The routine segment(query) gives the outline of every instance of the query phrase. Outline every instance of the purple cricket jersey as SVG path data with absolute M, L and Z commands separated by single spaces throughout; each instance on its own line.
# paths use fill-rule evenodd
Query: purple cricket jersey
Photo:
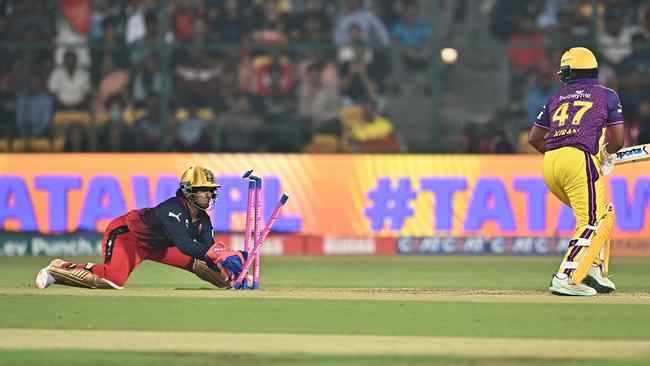
M 538 114 L 534 125 L 547 131 L 545 138 L 545 152 L 567 146 L 572 146 L 594 155 L 598 154 L 599 148 L 598 143 L 604 127 L 623 123 L 622 109 L 618 95 L 613 90 L 598 84 L 596 79 L 577 79 L 566 84 L 547 101 Z

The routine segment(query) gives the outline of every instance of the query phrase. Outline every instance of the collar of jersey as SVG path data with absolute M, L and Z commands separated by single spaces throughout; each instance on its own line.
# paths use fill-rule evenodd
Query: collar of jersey
M 595 84 L 598 82 L 597 79 L 593 78 L 582 78 L 580 79 L 572 80 L 567 83 L 567 85 L 572 84 L 576 84 L 580 83 L 587 84 Z

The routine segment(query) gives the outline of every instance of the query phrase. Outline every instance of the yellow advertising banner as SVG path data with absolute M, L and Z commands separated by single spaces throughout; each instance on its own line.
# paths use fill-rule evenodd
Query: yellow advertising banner
M 325 236 L 370 236 L 375 237 L 424 236 L 547 237 L 570 236 L 576 226 L 571 209 L 563 205 L 546 189 L 541 174 L 541 156 L 383 155 L 234 154 L 1 154 L 0 159 L 0 230 L 51 233 L 86 231 L 102 231 L 109 221 L 131 209 L 152 206 L 175 194 L 181 173 L 192 165 L 202 165 L 212 170 L 222 187 L 212 214 L 215 230 L 222 232 L 243 231 L 248 183 L 241 175 L 250 168 L 263 179 L 263 198 L 264 218 L 268 218 L 281 194 L 286 193 L 291 196 L 274 228 L 278 232 Z M 609 201 L 615 204 L 617 218 L 613 237 L 620 239 L 650 238 L 650 162 L 616 167 L 612 175 L 605 178 Z

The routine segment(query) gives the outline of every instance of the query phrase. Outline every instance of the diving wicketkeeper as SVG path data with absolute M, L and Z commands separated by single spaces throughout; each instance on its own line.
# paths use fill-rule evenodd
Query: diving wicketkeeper
M 242 270 L 242 265 L 248 255 L 244 252 L 231 250 L 228 246 L 220 242 L 215 244 L 213 237 L 213 226 L 206 211 L 215 200 L 220 186 L 215 182 L 213 173 L 204 167 L 197 166 L 188 168 L 182 175 L 180 185 L 175 196 L 152 208 L 133 210 L 113 220 L 105 230 L 102 241 L 103 264 L 75 264 L 56 258 L 46 267 L 40 270 L 36 278 L 36 287 L 43 289 L 54 283 L 64 285 L 96 289 L 121 289 L 133 270 L 144 260 L 150 260 L 180 268 L 194 273 L 200 278 L 220 288 L 230 288 L 234 280 Z

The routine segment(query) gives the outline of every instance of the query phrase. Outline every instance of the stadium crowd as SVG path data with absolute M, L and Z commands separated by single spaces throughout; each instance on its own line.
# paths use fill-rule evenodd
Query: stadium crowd
M 626 117 L 627 145 L 650 141 L 650 2 L 623 0 L 475 0 L 439 1 L 434 4 L 437 25 L 423 9 L 433 5 L 419 0 L 164 0 L 0 0 L 0 151 L 135 151 L 318 152 L 322 151 L 405 152 L 403 116 L 386 108 L 387 100 L 399 96 L 402 88 L 415 86 L 420 93 L 429 94 L 434 87 L 443 94 L 446 68 L 436 75 L 431 74 L 438 53 L 431 50 L 435 37 L 440 43 L 478 22 L 468 21 L 470 9 L 477 9 L 488 18 L 492 39 L 500 43 L 505 65 L 503 85 L 494 85 L 488 97 L 495 99 L 494 122 L 465 126 L 457 152 L 480 153 L 507 153 L 527 150 L 503 123 L 504 118 L 516 120 L 518 130 L 527 131 L 540 105 L 560 86 L 555 74 L 560 54 L 570 46 L 585 45 L 598 53 L 600 82 L 619 92 Z M 425 130 L 432 121 L 421 121 Z M 445 106 L 434 106 L 434 114 Z M 459 123 L 442 119 L 441 123 Z
M 372 2 L 360 0 L 329 1 L 307 0 L 202 0 L 196 1 L 168 0 L 164 9 L 158 0 L 1 0 L 0 5 L 0 120 L 2 132 L 0 151 L 266 151 L 273 152 L 362 150 L 363 146 L 400 149 L 391 120 L 382 114 L 382 97 L 392 81 L 390 69 L 399 67 L 399 73 L 426 73 L 429 64 L 431 28 L 419 19 L 418 2 L 412 0 Z M 399 62 L 392 62 L 391 44 L 399 44 Z
M 486 153 L 507 153 L 517 151 L 531 151 L 525 137 L 541 107 L 560 86 L 556 74 L 560 55 L 567 49 L 574 46 L 585 46 L 595 51 L 599 64 L 599 83 L 617 91 L 622 102 L 626 124 L 626 145 L 633 145 L 650 142 L 650 1 L 602 0 L 596 2 L 589 0 L 535 0 L 523 2 L 514 0 L 497 0 L 491 10 L 491 30 L 494 37 L 505 45 L 505 58 L 508 64 L 509 79 L 500 89 L 507 91 L 501 98 L 501 107 L 505 114 L 515 115 L 520 122 L 519 146 L 509 140 L 497 123 L 487 124 L 481 132 L 468 129 L 463 136 L 465 150 Z

